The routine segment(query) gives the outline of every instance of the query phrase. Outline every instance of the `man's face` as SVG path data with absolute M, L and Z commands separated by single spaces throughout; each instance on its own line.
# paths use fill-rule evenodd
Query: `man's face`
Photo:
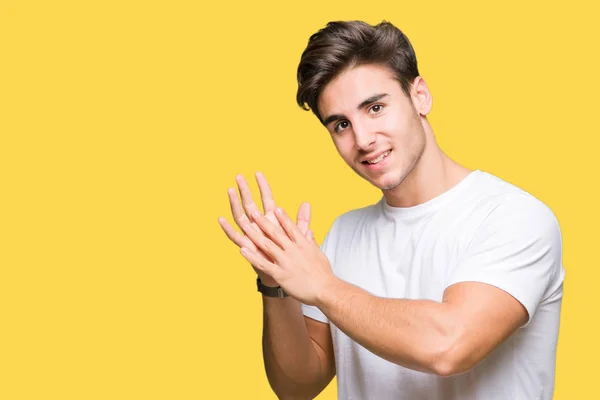
M 375 65 L 363 65 L 344 71 L 326 86 L 319 97 L 318 105 L 320 113 L 338 151 L 346 163 L 358 174 L 377 187 L 383 190 L 389 190 L 399 186 L 414 168 L 425 148 L 425 133 L 419 113 L 416 111 L 413 96 L 409 97 L 403 92 L 400 84 L 388 69 Z

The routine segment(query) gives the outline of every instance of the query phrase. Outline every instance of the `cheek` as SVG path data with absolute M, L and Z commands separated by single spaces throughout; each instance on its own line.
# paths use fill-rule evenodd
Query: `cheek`
M 381 125 L 383 132 L 387 132 L 386 136 L 398 146 L 398 144 L 402 148 L 411 147 L 411 143 L 418 139 L 419 132 L 415 122 L 418 124 L 418 120 L 408 116 L 389 115 L 384 118 Z
M 383 117 L 380 125 L 383 132 L 387 132 L 397 138 L 401 138 L 405 137 L 410 130 L 410 124 L 407 118 L 400 117 L 396 114 L 391 113 Z

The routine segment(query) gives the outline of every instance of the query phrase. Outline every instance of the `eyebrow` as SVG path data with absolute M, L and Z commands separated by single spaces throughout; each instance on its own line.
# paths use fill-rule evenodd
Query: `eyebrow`
M 357 106 L 357 110 L 359 110 L 370 104 L 379 100 L 389 95 L 386 93 L 380 93 L 372 96 L 364 100 Z M 326 126 L 332 122 L 339 119 L 345 119 L 346 117 L 342 114 L 334 114 L 329 116 L 323 120 L 323 125 Z

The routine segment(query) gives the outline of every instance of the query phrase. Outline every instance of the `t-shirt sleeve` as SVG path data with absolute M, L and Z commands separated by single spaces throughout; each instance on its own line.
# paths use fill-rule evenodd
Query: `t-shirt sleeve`
M 319 308 L 310 305 L 302 304 L 302 311 L 305 316 L 318 321 L 325 323 L 329 323 L 328 318 L 321 312 Z M 323 252 L 328 258 L 333 269 L 334 260 L 332 256 L 333 252 L 330 243 L 331 237 L 333 234 L 333 225 L 322 242 L 320 247 Z
M 460 282 L 473 281 L 489 284 L 499 288 L 510 294 L 524 306 L 528 313 L 527 325 L 533 317 L 539 304 L 549 295 L 549 288 L 555 285 L 557 279 L 562 279 L 562 240 L 559 225 L 552 211 L 544 204 L 535 198 L 527 196 L 518 196 L 495 208 L 480 225 L 465 254 L 451 272 L 447 286 Z

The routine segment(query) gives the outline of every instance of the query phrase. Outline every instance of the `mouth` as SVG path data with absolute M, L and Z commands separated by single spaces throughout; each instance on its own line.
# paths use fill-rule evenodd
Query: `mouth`
M 375 158 L 368 160 L 362 161 L 363 164 L 368 165 L 376 165 L 383 161 L 386 157 L 388 157 L 391 152 L 391 150 L 387 150 Z

